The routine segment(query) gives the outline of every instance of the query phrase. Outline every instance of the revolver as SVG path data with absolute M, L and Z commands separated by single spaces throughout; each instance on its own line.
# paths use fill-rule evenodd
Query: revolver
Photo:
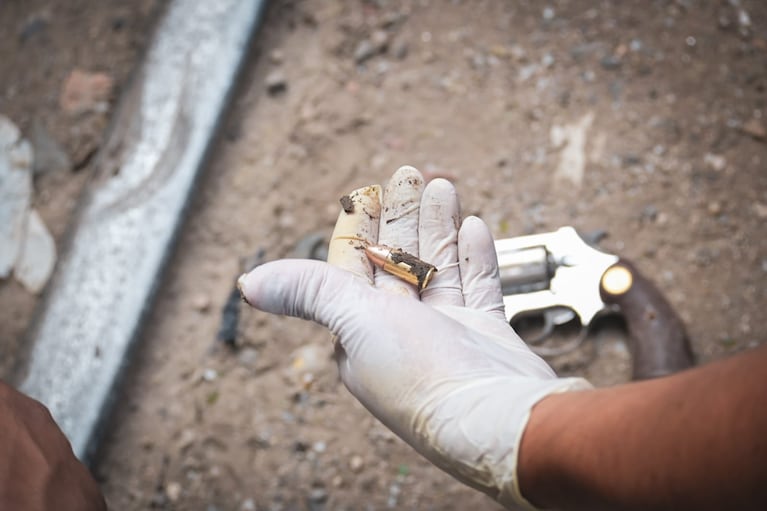
M 619 312 L 625 319 L 629 335 L 628 347 L 632 357 L 632 379 L 647 379 L 666 375 L 694 365 L 692 352 L 683 322 L 657 288 L 629 262 L 615 255 L 603 252 L 591 246 L 571 227 L 563 227 L 553 232 L 503 239 L 495 241 L 506 316 L 513 328 L 518 329 L 519 322 L 533 316 L 543 319 L 543 329 L 536 339 L 526 339 L 532 345 L 548 338 L 557 326 L 579 319 L 582 330 L 581 335 L 564 350 L 549 351 L 539 348 L 534 350 L 543 355 L 554 355 L 576 348 L 585 337 L 592 322 L 604 313 Z

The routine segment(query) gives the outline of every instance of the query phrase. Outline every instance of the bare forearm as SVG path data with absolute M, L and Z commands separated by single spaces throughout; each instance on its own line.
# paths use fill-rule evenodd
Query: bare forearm
M 554 395 L 543 400 L 534 408 L 520 448 L 519 473 L 522 494 L 539 507 L 570 509 L 767 509 L 767 350 L 766 346 L 742 355 L 670 377 L 606 389 Z

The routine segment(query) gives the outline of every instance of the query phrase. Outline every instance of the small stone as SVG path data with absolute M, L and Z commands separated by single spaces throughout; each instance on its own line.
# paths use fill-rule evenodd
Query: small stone
M 547 21 L 549 21 L 553 19 L 555 15 L 555 10 L 551 7 L 548 6 L 543 9 L 542 14 L 542 18 Z
M 717 201 L 712 201 L 707 205 L 707 209 L 709 213 L 713 216 L 717 216 L 721 214 L 723 210 L 723 207 L 721 203 Z
M 197 439 L 197 435 L 193 429 L 186 429 L 182 430 L 176 443 L 176 447 L 177 451 L 182 451 L 186 449 L 192 445 Z
M 391 509 L 396 508 L 398 504 L 398 500 L 401 493 L 401 486 L 395 482 L 390 485 L 389 489 L 389 493 L 387 501 L 387 507 Z
M 24 245 L 32 195 L 32 151 L 31 146 L 26 140 L 22 139 L 20 131 L 12 121 L 0 114 L 0 279 L 7 277 L 11 274 Z
M 651 222 L 656 220 L 658 216 L 658 208 L 654 205 L 650 204 L 650 205 L 645 206 L 641 214 L 641 219 L 644 220 L 651 221 Z
M 409 46 L 406 40 L 400 38 L 395 41 L 392 45 L 391 51 L 391 55 L 395 58 L 399 60 L 404 60 L 407 56 L 409 50 Z
M 259 358 L 259 352 L 255 348 L 249 347 L 245 347 L 238 352 L 237 358 L 240 363 L 244 366 L 252 369 L 256 367 L 257 362 Z
M 57 257 L 55 241 L 36 210 L 32 210 L 27 218 L 27 223 L 24 241 L 14 268 L 14 277 L 31 293 L 38 294 L 43 290 L 53 271 Z
M 312 448 L 315 452 L 320 453 L 322 453 L 326 451 L 327 445 L 325 442 L 319 441 L 313 444 Z
M 240 508 L 241 511 L 256 511 L 256 507 L 254 499 L 250 498 L 244 500 L 241 505 Z
M 26 21 L 22 26 L 18 33 L 19 39 L 22 44 L 44 32 L 47 28 L 49 24 L 49 20 L 50 16 L 46 13 L 44 14 L 36 14 L 27 19 Z
M 618 70 L 621 66 L 622 62 L 621 58 L 615 55 L 609 55 L 601 58 L 600 64 L 603 69 L 610 71 Z
M 70 115 L 76 115 L 88 112 L 105 113 L 108 109 L 108 103 L 112 95 L 114 84 L 112 77 L 105 73 L 91 73 L 75 68 L 66 78 L 59 99 L 59 105 L 62 111 Z
M 211 304 L 211 300 L 207 295 L 203 294 L 196 294 L 192 299 L 192 305 L 195 310 L 201 313 L 207 312 L 210 308 Z
M 335 475 L 337 476 L 334 476 L 331 482 L 332 486 L 336 488 L 340 488 L 344 483 L 343 477 L 339 475 Z
M 270 61 L 274 64 L 281 64 L 284 60 L 284 53 L 281 49 L 275 49 L 270 52 L 269 57 Z
M 329 353 L 322 347 L 312 344 L 308 344 L 296 350 L 292 354 L 289 375 L 294 382 L 305 389 L 308 389 L 318 377 L 329 372 L 332 366 Z
M 510 55 L 515 61 L 520 62 L 527 59 L 527 53 L 524 47 L 518 44 L 514 44 L 508 50 Z
M 389 41 L 389 36 L 387 32 L 383 30 L 376 30 L 371 34 L 370 38 L 363 39 L 358 44 L 354 52 L 354 59 L 357 64 L 361 64 L 373 57 L 381 53 L 385 52 L 388 47 Z
M 376 49 L 371 40 L 367 39 L 363 39 L 363 40 L 359 42 L 354 52 L 354 59 L 357 64 L 360 64 L 373 57 L 376 53 Z
M 753 209 L 755 214 L 758 218 L 762 220 L 767 219 L 767 205 L 764 204 L 760 202 L 757 202 L 753 204 Z
M 711 153 L 707 153 L 704 157 L 704 162 L 707 166 L 716 171 L 720 172 L 725 169 L 727 164 L 726 160 L 724 156 Z
M 371 36 L 371 41 L 377 52 L 383 52 L 387 49 L 389 41 L 389 36 L 387 32 L 383 30 L 375 30 Z
M 316 484 L 315 486 L 311 488 L 307 497 L 307 506 L 310 511 L 323 511 L 325 508 L 325 504 L 328 498 L 328 494 L 325 488 Z
M 750 120 L 743 124 L 742 131 L 755 139 L 762 141 L 767 140 L 767 130 L 761 122 L 760 120 L 751 118 Z
M 288 86 L 286 77 L 281 70 L 272 70 L 266 77 L 264 82 L 268 93 L 271 95 L 277 95 L 282 93 L 286 91 Z
M 353 455 L 349 462 L 349 467 L 354 473 L 358 473 L 362 471 L 364 467 L 364 459 L 358 455 Z
M 218 372 L 214 369 L 210 368 L 206 368 L 203 372 L 202 377 L 203 380 L 209 382 L 215 381 L 218 377 Z
M 177 482 L 170 482 L 166 484 L 165 493 L 169 501 L 174 503 L 178 501 L 182 490 L 181 485 Z

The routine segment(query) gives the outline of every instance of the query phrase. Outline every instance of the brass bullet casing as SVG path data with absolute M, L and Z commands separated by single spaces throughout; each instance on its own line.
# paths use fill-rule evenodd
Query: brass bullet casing
M 394 275 L 407 282 L 416 286 L 420 292 L 427 287 L 433 275 L 438 270 L 435 266 L 420 259 L 415 256 L 400 249 L 392 248 L 381 245 L 369 245 L 365 247 L 365 253 L 373 264 L 387 272 Z

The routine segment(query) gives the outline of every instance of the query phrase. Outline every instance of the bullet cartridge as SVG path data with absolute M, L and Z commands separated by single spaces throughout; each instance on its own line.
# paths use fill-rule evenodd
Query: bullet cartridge
M 391 274 L 392 274 L 409 283 L 415 285 L 420 292 L 427 287 L 434 274 L 437 270 L 435 266 L 420 259 L 413 255 L 403 251 L 402 249 L 392 248 L 382 245 L 369 245 L 365 247 L 365 252 L 371 262 L 376 266 Z

